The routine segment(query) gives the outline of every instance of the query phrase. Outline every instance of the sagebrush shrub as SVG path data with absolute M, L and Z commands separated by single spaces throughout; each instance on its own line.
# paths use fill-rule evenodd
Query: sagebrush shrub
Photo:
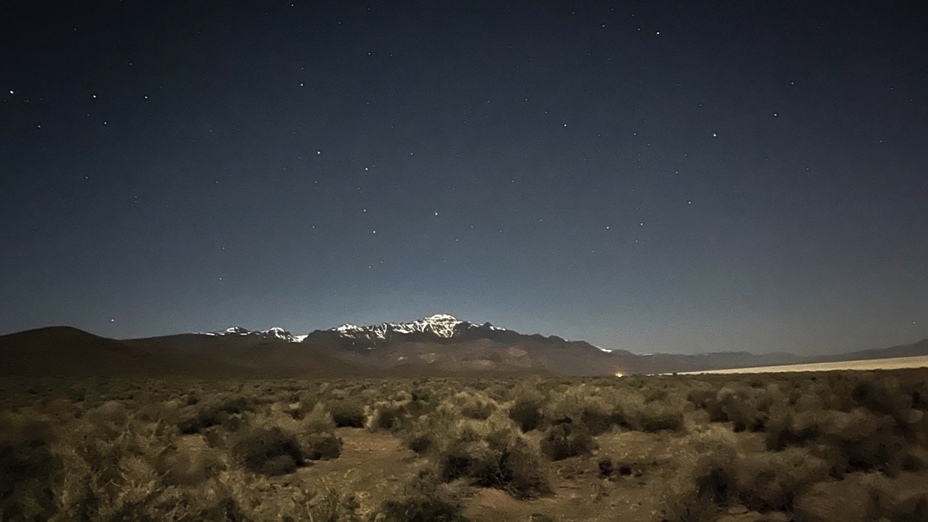
M 166 484 L 188 487 L 200 484 L 222 471 L 226 467 L 221 457 L 220 452 L 212 448 L 196 448 L 189 445 L 182 445 L 174 443 L 167 446 L 164 450 L 160 452 L 155 462 L 155 466 L 158 472 L 163 478 Z
M 497 405 L 488 398 L 468 397 L 459 407 L 462 416 L 473 419 L 480 420 L 486 420 L 496 409 Z
M 739 497 L 746 506 L 757 511 L 792 511 L 796 497 L 812 484 L 825 480 L 828 476 L 829 467 L 827 462 L 813 455 L 809 450 L 800 448 L 789 448 L 781 452 L 756 454 L 739 458 L 736 463 L 737 487 Z
M 374 411 L 371 422 L 371 428 L 374 430 L 394 431 L 400 428 L 406 417 L 406 410 L 403 405 L 394 403 L 384 402 L 376 405 Z
M 547 476 L 542 470 L 540 457 L 537 451 L 522 437 L 509 428 L 502 428 L 486 435 L 486 445 L 471 464 L 467 474 L 475 479 L 477 485 L 504 490 L 514 497 L 520 499 L 533 498 L 550 492 L 550 486 Z
M 37 518 L 45 518 L 39 515 L 51 513 L 54 508 L 54 499 L 47 485 L 53 480 L 62 467 L 62 462 L 51 450 L 51 445 L 56 438 L 52 424 L 41 419 L 12 414 L 0 415 L 0 517 L 11 520 Z
M 366 417 L 364 407 L 359 401 L 346 399 L 330 401 L 326 404 L 336 426 L 340 427 L 363 428 L 365 423 Z
M 733 439 L 728 436 L 706 435 L 692 438 L 692 442 L 687 445 L 687 451 L 679 456 L 679 467 L 668 480 L 661 484 L 664 489 L 659 495 L 665 520 L 671 522 L 711 522 L 716 520 L 720 506 L 726 506 L 736 491 L 735 455 Z
M 307 459 L 312 460 L 327 460 L 334 459 L 340 456 L 343 443 L 341 439 L 334 435 L 334 433 L 325 432 L 321 433 L 312 433 L 304 435 L 303 446 L 303 451 Z
M 460 503 L 437 485 L 441 482 L 427 471 L 418 476 L 411 484 L 406 487 L 403 494 L 396 498 L 388 498 L 381 504 L 376 517 L 371 517 L 386 522 L 463 522 L 467 520 L 461 515 L 462 507 Z
M 840 477 L 850 471 L 880 471 L 893 477 L 900 471 L 909 452 L 909 445 L 894 419 L 888 415 L 878 415 L 861 407 L 850 412 L 828 410 L 815 413 L 805 412 L 795 415 L 788 413 L 772 418 L 765 435 L 767 450 L 781 450 L 790 446 L 804 446 L 815 444 L 818 452 L 829 464 L 832 476 Z
M 233 456 L 240 460 L 244 467 L 253 472 L 268 475 L 278 475 L 291 473 L 304 464 L 304 457 L 298 440 L 295 435 L 285 432 L 276 426 L 269 428 L 255 428 L 240 437 L 231 449 Z
M 852 398 L 859 404 L 874 412 L 893 416 L 899 412 L 911 409 L 913 405 L 913 396 L 903 390 L 897 378 L 886 376 L 876 376 L 870 374 L 855 386 L 852 392 Z
M 519 427 L 524 432 L 532 431 L 540 427 L 544 418 L 542 413 L 542 409 L 544 405 L 543 398 L 540 394 L 531 394 L 525 393 L 517 396 L 513 403 L 509 409 L 509 416 Z
M 568 421 L 550 426 L 540 441 L 540 451 L 550 459 L 555 461 L 577 456 L 590 454 L 598 445 L 585 427 Z
M 194 411 L 179 415 L 180 419 L 177 424 L 179 431 L 183 434 L 190 434 L 201 433 L 212 427 L 222 425 L 234 431 L 242 427 L 241 414 L 254 411 L 254 404 L 243 397 L 218 397 L 207 404 L 199 403 L 191 407 Z
M 317 403 L 310 412 L 305 415 L 302 420 L 305 431 L 309 433 L 333 432 L 336 426 L 332 416 L 322 403 Z

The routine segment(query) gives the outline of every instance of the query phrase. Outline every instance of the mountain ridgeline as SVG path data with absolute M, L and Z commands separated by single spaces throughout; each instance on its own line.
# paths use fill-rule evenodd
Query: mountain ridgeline
M 757 355 L 744 352 L 732 352 L 691 355 L 667 354 L 639 355 L 623 350 L 606 350 L 582 341 L 570 341 L 556 336 L 528 335 L 487 323 L 475 324 L 442 313 L 413 321 L 366 326 L 344 325 L 299 336 L 277 326 L 264 331 L 235 327 L 216 332 L 181 334 L 148 338 L 120 340 L 104 338 L 69 327 L 50 327 L 0 336 L 0 375 L 57 376 L 182 376 L 212 378 L 389 377 L 446 376 L 584 376 L 695 371 L 732 368 L 928 354 L 928 339 L 915 344 L 839 356 L 809 357 L 783 353 Z

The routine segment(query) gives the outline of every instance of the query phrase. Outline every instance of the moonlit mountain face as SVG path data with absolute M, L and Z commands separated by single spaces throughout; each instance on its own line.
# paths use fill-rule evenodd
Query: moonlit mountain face
M 384 323 L 377 325 L 361 327 L 348 324 L 344 324 L 334 329 L 341 337 L 353 339 L 372 339 L 385 340 L 396 334 L 405 335 L 419 333 L 432 334 L 441 338 L 450 338 L 481 326 L 465 321 L 461 321 L 448 314 L 436 314 L 429 317 L 407 322 L 395 323 Z M 498 328 L 487 323 L 483 327 L 496 331 L 507 331 L 503 328 Z
M 385 322 L 377 325 L 361 326 L 346 324 L 327 330 L 312 332 L 316 334 L 335 333 L 339 338 L 355 344 L 373 345 L 380 344 L 400 336 L 424 335 L 426 339 L 433 336 L 440 339 L 449 339 L 462 336 L 469 332 L 473 334 L 479 331 L 492 332 L 508 332 L 507 329 L 494 326 L 488 323 L 482 325 L 460 320 L 448 314 L 434 314 L 434 315 L 416 320 L 394 323 Z M 285 329 L 276 326 L 265 330 L 252 330 L 239 326 L 234 326 L 221 331 L 204 333 L 209 336 L 257 336 L 267 338 L 275 338 L 292 342 L 302 342 L 312 334 L 294 335 Z
M 221 331 L 215 332 L 207 332 L 202 334 L 209 336 L 258 336 L 268 338 L 275 338 L 292 342 L 300 342 L 307 336 L 295 336 L 288 331 L 278 326 L 272 327 L 266 330 L 257 330 L 253 331 L 240 326 L 233 326 Z
M 387 322 L 376 325 L 360 326 L 349 324 L 343 324 L 325 331 L 337 333 L 341 338 L 352 339 L 386 340 L 395 335 L 429 334 L 446 340 L 470 330 L 481 328 L 491 331 L 504 332 L 508 330 L 489 324 L 479 325 L 466 321 L 459 320 L 449 314 L 435 314 L 425 318 L 397 323 L 391 323 Z M 293 342 L 301 342 L 310 334 L 294 335 L 289 331 L 277 325 L 266 330 L 250 330 L 241 326 L 233 326 L 220 331 L 201 333 L 208 336 L 255 336 L 272 337 Z

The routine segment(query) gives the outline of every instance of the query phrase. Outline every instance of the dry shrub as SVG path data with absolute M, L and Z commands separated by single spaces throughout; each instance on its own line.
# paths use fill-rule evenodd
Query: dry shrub
M 56 499 L 56 513 L 50 520 L 98 520 L 161 519 L 159 503 L 165 496 L 165 475 L 158 467 L 159 457 L 172 442 L 173 432 L 163 433 L 157 425 L 129 420 L 114 437 L 109 422 L 98 418 L 94 421 L 82 421 L 69 425 L 65 437 L 55 444 L 54 451 L 62 460 L 66 473 L 49 485 Z M 178 487 L 170 486 L 175 493 Z
M 200 484 L 227 468 L 220 452 L 212 448 L 206 447 L 204 442 L 200 441 L 201 446 L 194 442 L 176 441 L 159 454 L 155 466 L 166 484 L 188 487 Z
M 583 383 L 578 385 L 570 386 L 554 395 L 554 399 L 544 407 L 544 413 L 548 424 L 562 423 L 568 420 L 575 425 L 583 425 L 586 432 L 595 436 L 609 430 L 617 421 L 615 410 L 621 399 L 621 395 L 611 388 L 603 388 L 587 383 Z
M 450 398 L 451 403 L 460 413 L 464 417 L 477 420 L 486 420 L 497 409 L 497 405 L 493 400 L 481 393 L 459 392 Z
M 321 493 L 316 492 L 307 502 L 308 508 L 305 519 L 314 522 L 361 522 L 362 519 L 358 512 L 360 505 L 356 497 L 351 494 L 343 494 L 337 489 L 330 485 L 326 485 Z
M 548 476 L 542 471 L 540 455 L 519 432 L 515 425 L 502 414 L 495 414 L 484 422 L 460 422 L 453 424 L 444 424 L 445 432 L 437 435 L 430 447 L 436 474 L 442 481 L 447 482 L 462 478 L 468 478 L 474 485 L 504 490 L 514 497 L 520 499 L 537 497 L 550 491 Z
M 544 396 L 534 390 L 522 388 L 516 395 L 515 399 L 509 409 L 509 416 L 519 427 L 524 432 L 532 431 L 540 427 L 544 419 L 542 412 L 544 405 Z
M 776 411 L 769 420 L 765 432 L 765 442 L 767 450 L 780 451 L 789 446 L 801 446 L 821 436 L 821 430 L 822 416 L 829 415 L 824 412 L 804 412 L 796 414 L 785 407 Z
M 403 442 L 408 448 L 421 455 L 437 447 L 443 441 L 456 431 L 457 419 L 452 412 L 442 411 L 437 411 L 431 414 L 419 416 L 402 435 Z
M 363 428 L 365 424 L 366 416 L 363 404 L 356 400 L 348 399 L 342 399 L 327 402 L 328 409 L 336 426 L 340 427 Z
M 878 415 L 864 409 L 859 408 L 847 413 L 830 410 L 815 412 L 804 412 L 797 415 L 787 413 L 776 416 L 772 419 L 765 436 L 767 449 L 778 450 L 791 446 L 814 445 L 820 455 L 828 462 L 832 475 L 839 477 L 848 472 L 859 471 L 880 471 L 893 477 L 900 471 L 909 452 L 909 445 L 903 436 L 899 435 L 896 421 L 888 415 Z
M 736 484 L 734 439 L 728 434 L 705 434 L 693 437 L 680 458 L 679 468 L 660 486 L 665 489 L 659 493 L 665 520 L 671 522 L 708 522 L 716 520 L 720 506 L 727 506 L 736 490 Z
M 389 522 L 462 522 L 466 520 L 461 514 L 462 506 L 448 491 L 440 486 L 440 480 L 430 472 L 426 470 L 404 488 L 404 493 L 397 498 L 386 499 L 380 507 L 374 519 Z
M 62 462 L 51 450 L 51 445 L 57 439 L 52 423 L 37 416 L 4 413 L 0 417 L 0 517 L 11 520 L 20 519 L 41 519 L 54 509 L 54 499 L 48 485 L 62 469 Z
M 340 456 L 343 443 L 341 439 L 336 436 L 332 433 L 309 433 L 304 436 L 302 447 L 306 458 L 310 460 L 328 460 L 337 458 Z
M 798 496 L 795 503 L 794 518 L 797 522 L 828 522 L 839 520 L 846 522 L 890 521 L 897 522 L 922 522 L 928 519 L 928 493 L 921 489 L 898 491 L 893 483 L 880 474 L 855 473 L 839 481 L 828 481 L 817 483 Z
M 711 420 L 715 422 L 732 422 L 734 431 L 761 431 L 766 424 L 766 415 L 758 406 L 758 390 L 741 386 L 731 387 L 726 386 L 720 389 L 716 395 L 715 400 L 709 403 L 708 408 Z
M 852 398 L 859 404 L 874 412 L 886 415 L 892 415 L 911 409 L 913 405 L 913 398 L 911 394 L 904 391 L 897 378 L 876 374 L 869 374 L 853 388 Z
M 371 429 L 375 431 L 381 430 L 386 431 L 398 431 L 407 419 L 407 415 L 406 408 L 401 404 L 390 402 L 380 402 L 375 405 L 371 422 Z
M 300 444 L 295 435 L 285 432 L 277 426 L 268 428 L 254 428 L 243 434 L 231 449 L 233 456 L 241 462 L 244 467 L 253 472 L 271 476 L 291 473 L 304 464 L 304 457 Z
M 483 453 L 482 458 L 477 460 L 469 471 L 469 475 L 474 477 L 476 485 L 504 490 L 517 499 L 533 498 L 551 492 L 547 476 L 542 470 L 540 457 L 537 451 L 510 426 L 499 428 L 486 436 L 487 450 Z
M 549 427 L 540 441 L 541 452 L 550 459 L 556 461 L 576 456 L 592 454 L 592 449 L 596 449 L 597 444 L 583 424 L 574 424 L 568 420 Z
M 209 428 L 221 425 L 230 431 L 236 431 L 243 426 L 241 414 L 254 411 L 254 402 L 240 396 L 222 395 L 205 404 L 199 403 L 192 407 L 193 411 L 180 416 L 177 426 L 182 434 L 189 434 L 202 433 Z
M 636 391 L 629 391 L 615 395 L 613 418 L 618 425 L 631 430 L 646 432 L 655 432 L 663 430 L 670 430 L 677 431 L 683 428 L 686 403 L 682 398 L 670 398 L 666 401 L 647 401 L 644 395 Z
M 760 453 L 739 458 L 736 464 L 737 486 L 741 499 L 745 506 L 758 511 L 792 511 L 796 496 L 813 484 L 825 480 L 828 476 L 829 466 L 824 460 L 813 455 L 809 450 L 798 448 L 789 448 L 785 451 L 774 453 Z
M 333 432 L 336 426 L 332 416 L 322 403 L 317 403 L 308 414 L 303 417 L 303 427 L 307 433 L 312 433 Z

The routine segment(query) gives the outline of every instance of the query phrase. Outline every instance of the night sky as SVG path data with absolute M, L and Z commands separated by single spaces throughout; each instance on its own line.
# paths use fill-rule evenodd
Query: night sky
M 731 350 L 827 353 L 888 346 L 928 338 L 928 7 L 924 2 L 508 2 L 81 2 L 26 0 L 0 3 L 0 334 L 60 323 L 117 338 L 280 325 L 298 334 L 338 325 L 407 320 L 442 312 L 472 321 L 645 353 Z

